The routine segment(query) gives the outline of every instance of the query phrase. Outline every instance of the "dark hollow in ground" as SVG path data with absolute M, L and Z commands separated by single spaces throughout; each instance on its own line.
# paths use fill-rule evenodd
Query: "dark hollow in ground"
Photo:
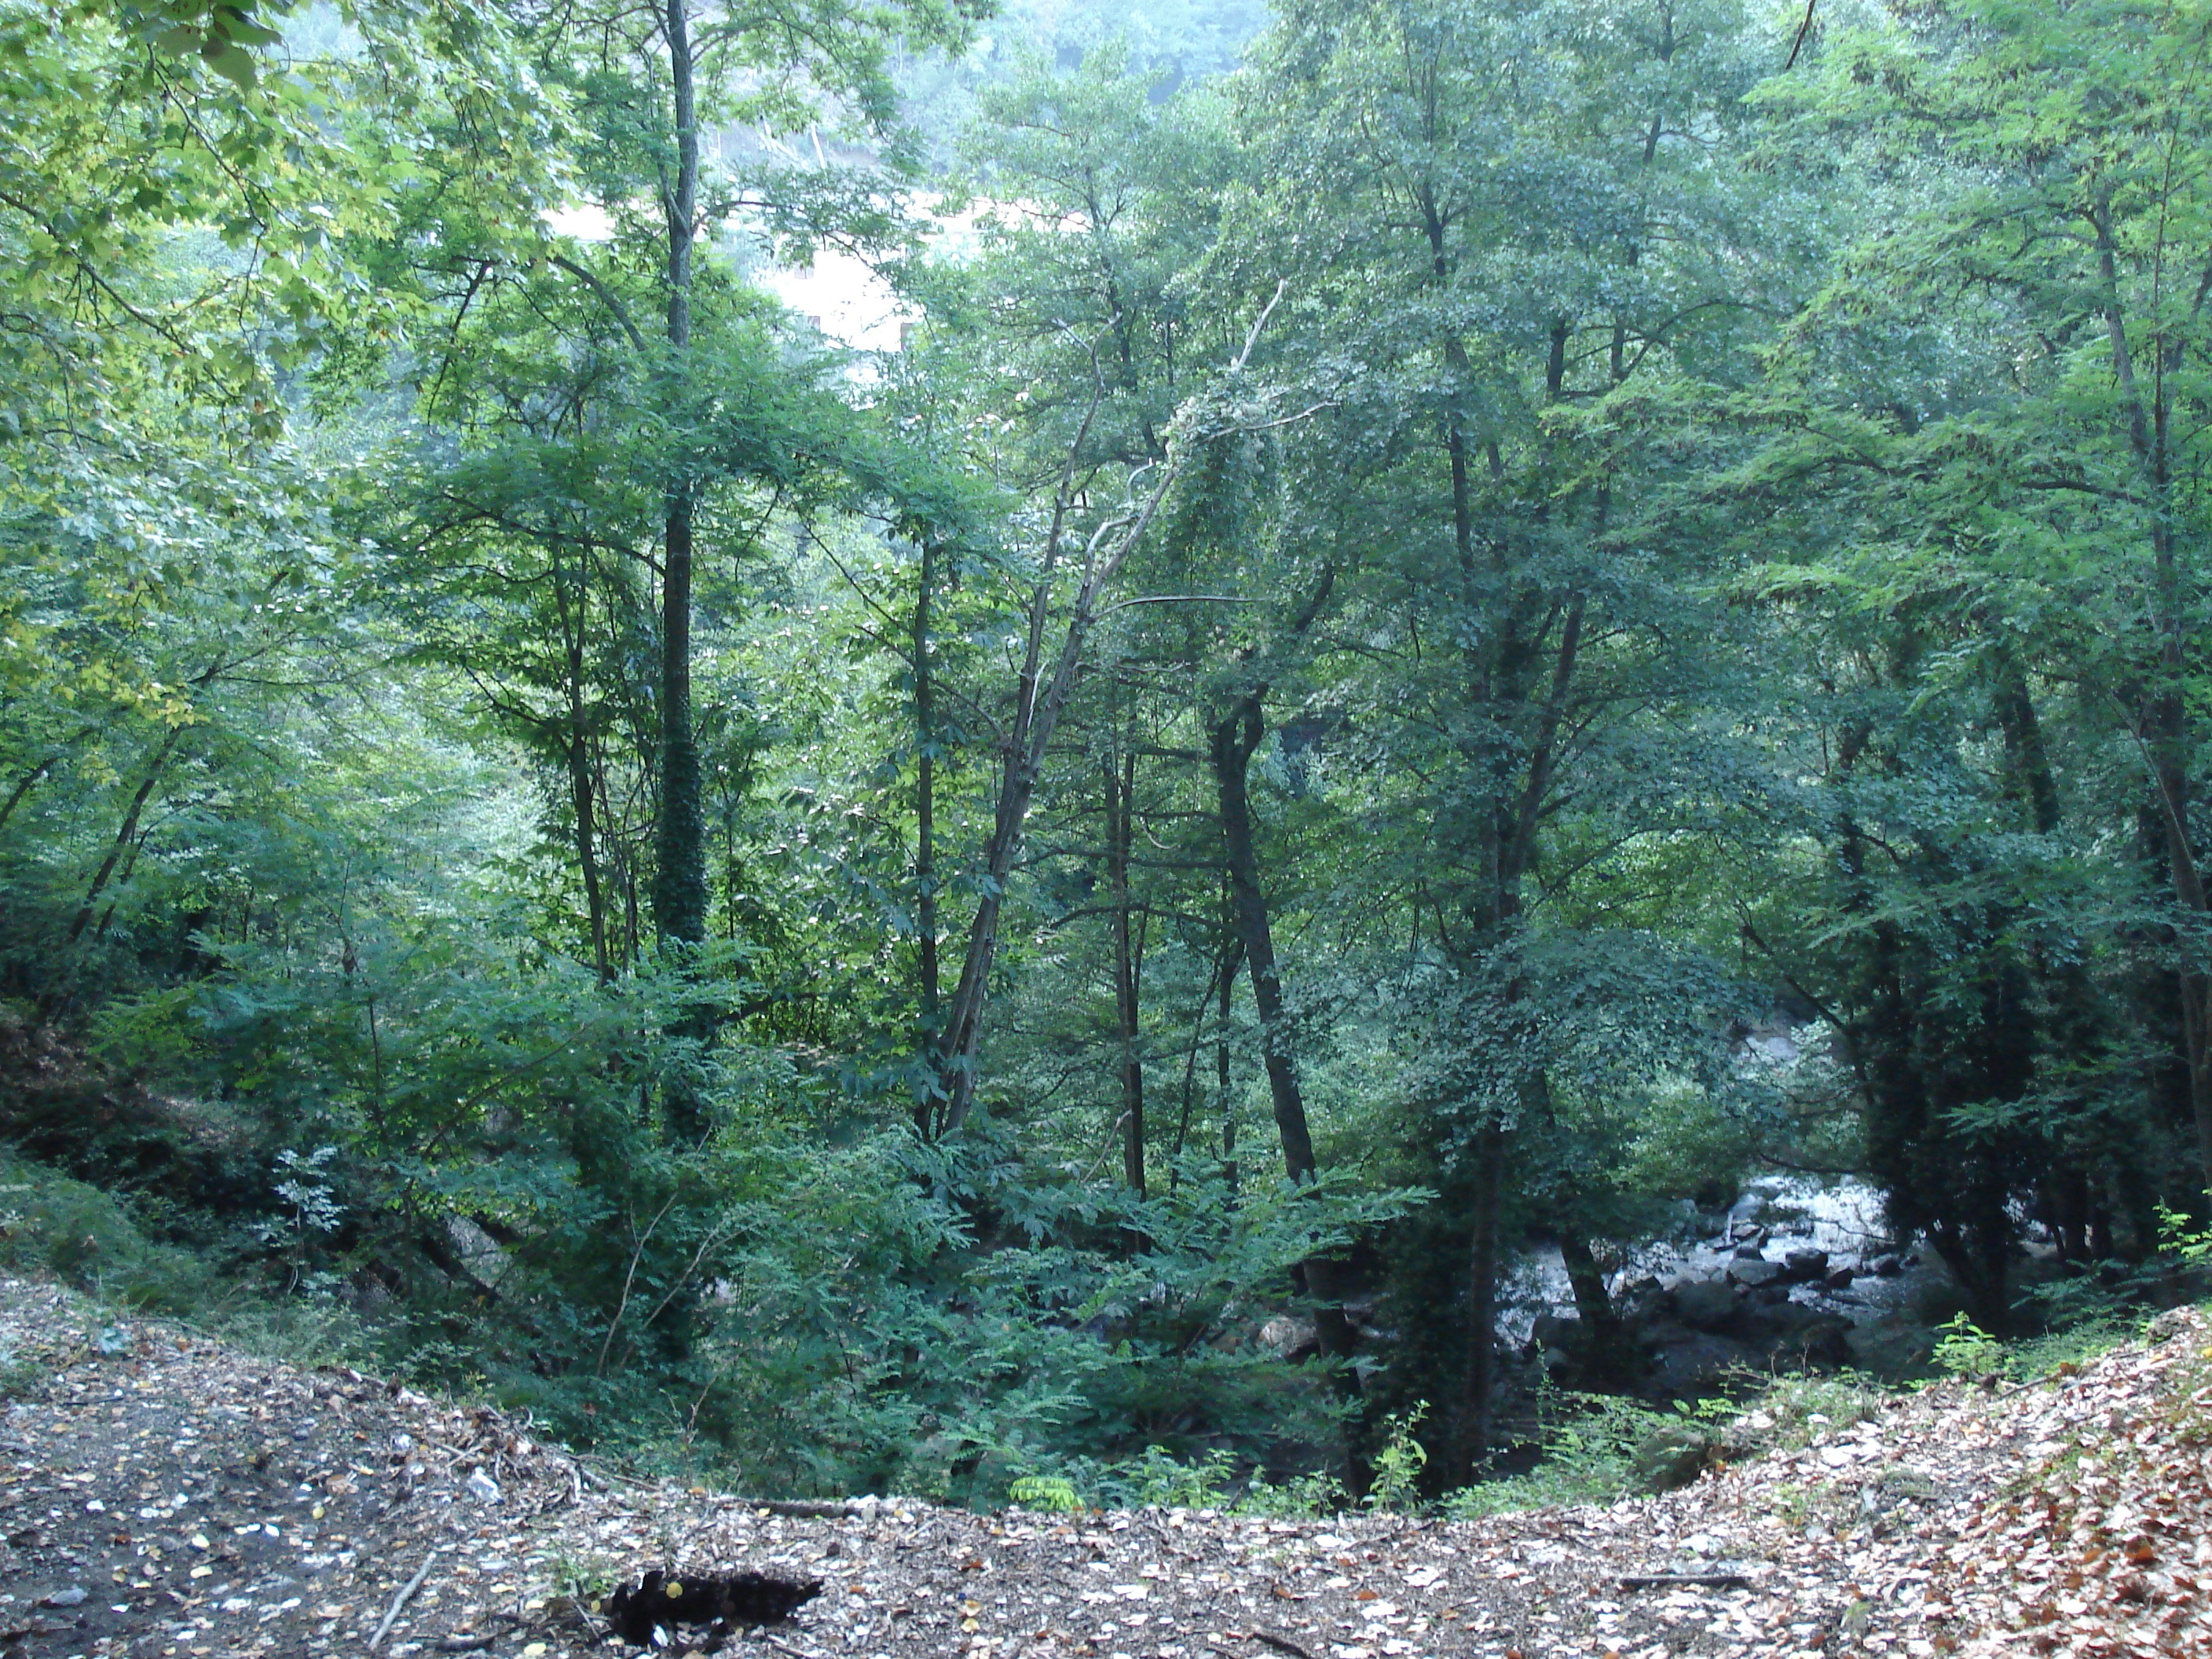
M 822 1590 L 820 1580 L 797 1581 L 750 1571 L 701 1577 L 672 1578 L 658 1569 L 646 1572 L 636 1585 L 616 1589 L 605 1610 L 616 1634 L 634 1646 L 652 1647 L 656 1628 L 673 1632 L 680 1625 L 705 1626 L 724 1629 L 781 1623 Z

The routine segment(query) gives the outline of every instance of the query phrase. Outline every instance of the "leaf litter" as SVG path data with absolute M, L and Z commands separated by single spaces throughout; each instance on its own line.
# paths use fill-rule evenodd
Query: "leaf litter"
M 1368 1659 L 1431 1654 L 1482 1659 L 1802 1659 L 1802 1656 L 2201 1655 L 2212 1651 L 2212 1328 L 2192 1310 L 2161 1316 L 2145 1340 L 2040 1384 L 2008 1390 L 1950 1382 L 1666 1496 L 1459 1522 L 1378 1514 L 1293 1522 L 1196 1511 L 972 1515 L 902 1498 L 769 1504 L 684 1485 L 613 1480 L 491 1408 L 463 1407 L 349 1370 L 300 1370 L 147 1321 L 98 1327 L 87 1306 L 50 1285 L 0 1279 L 0 1346 L 15 1382 L 0 1428 L 0 1659 L 485 1653 L 532 1659 L 621 1652 L 605 1598 L 623 1583 L 820 1582 L 788 1620 L 740 1628 L 662 1627 L 664 1649 L 864 1658 L 956 1654 L 979 1659 Z

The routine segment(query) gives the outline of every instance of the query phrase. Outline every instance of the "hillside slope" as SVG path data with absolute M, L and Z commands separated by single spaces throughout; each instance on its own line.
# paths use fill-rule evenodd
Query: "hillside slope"
M 1717 1472 L 1665 1498 L 1458 1523 L 1384 1516 L 1294 1522 L 1187 1513 L 980 1516 L 902 1499 L 769 1508 L 695 1488 L 614 1485 L 493 1411 L 459 1407 L 347 1371 L 297 1371 L 152 1323 L 113 1323 L 53 1286 L 0 1279 L 0 1653 L 9 1657 L 358 1654 L 389 1623 L 378 1653 L 483 1652 L 533 1659 L 597 1650 L 596 1593 L 657 1565 L 683 1575 L 750 1568 L 820 1579 L 823 1591 L 792 1623 L 742 1638 L 752 1650 L 800 1655 L 1189 1656 L 1607 1656 L 2212 1652 L 2212 1508 L 2204 1466 L 2212 1333 L 2193 1310 L 2164 1316 L 2148 1344 L 2119 1350 L 2077 1374 L 2010 1393 L 1947 1384 L 1801 1449 Z

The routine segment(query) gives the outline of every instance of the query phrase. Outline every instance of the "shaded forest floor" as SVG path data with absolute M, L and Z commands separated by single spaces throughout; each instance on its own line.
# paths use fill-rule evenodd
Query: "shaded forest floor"
M 524 1659 L 615 1650 L 597 1613 L 606 1589 L 655 1565 L 684 1576 L 745 1568 L 820 1580 L 823 1591 L 789 1623 L 739 1636 L 730 1650 L 809 1656 L 942 1655 L 1373 1659 L 1376 1655 L 1619 1656 L 2202 1654 L 2212 1650 L 2211 1327 L 2193 1310 L 2163 1315 L 2147 1341 L 2025 1389 L 1953 1382 L 1894 1401 L 1873 1417 L 1658 1498 L 1458 1522 L 1384 1515 L 1294 1522 L 1183 1512 L 975 1516 L 906 1499 L 771 1507 L 672 1483 L 641 1487 L 595 1472 L 493 1411 L 458 1407 L 347 1370 L 301 1371 L 153 1322 L 117 1321 L 52 1285 L 0 1279 L 0 1654 L 10 1658 L 362 1653 L 383 1628 L 380 1655 L 482 1652 Z

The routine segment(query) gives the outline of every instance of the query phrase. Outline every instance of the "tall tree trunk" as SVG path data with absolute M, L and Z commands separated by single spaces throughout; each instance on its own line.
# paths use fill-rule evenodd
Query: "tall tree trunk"
M 564 637 L 568 699 L 569 728 L 564 748 L 569 779 L 580 872 L 584 887 L 595 970 L 602 985 L 611 981 L 605 903 L 597 845 L 595 787 L 591 761 L 589 722 L 585 685 L 585 652 L 588 618 L 589 549 L 580 544 L 573 614 L 568 591 L 556 574 L 555 586 Z
M 596 799 L 581 708 L 572 706 L 572 732 L 568 747 L 569 779 L 576 823 L 576 841 L 596 976 L 603 985 L 614 977 L 609 947 L 605 899 L 598 856 L 595 817 Z
M 1216 1098 L 1221 1119 L 1224 1176 L 1234 1202 L 1241 1184 L 1241 1170 L 1237 1156 L 1237 1120 L 1231 1097 L 1231 1054 L 1229 1030 L 1233 1009 L 1233 987 L 1244 960 L 1243 945 L 1231 922 L 1224 945 L 1224 955 L 1219 981 L 1215 1052 Z
M 708 903 L 702 774 L 692 714 L 691 634 L 696 489 L 685 458 L 678 458 L 669 489 L 664 532 L 659 750 L 660 781 L 653 905 L 654 927 L 664 946 L 688 951 L 707 938 Z M 663 179 L 663 209 L 668 241 L 666 337 L 671 353 L 669 396 L 679 401 L 688 387 L 685 358 L 692 335 L 690 305 L 696 225 L 700 155 L 687 0 L 666 0 L 663 25 L 670 63 L 678 164 L 674 178 Z M 665 1090 L 667 1133 L 678 1145 L 696 1145 L 710 1129 L 705 1098 L 694 1082 L 678 1079 Z M 713 1014 L 702 1004 L 681 1023 L 681 1034 L 703 1041 L 712 1036 Z
M 1260 690 L 1247 693 L 1214 727 L 1211 750 L 1231 891 L 1232 924 L 1245 961 L 1261 1032 L 1262 1057 L 1286 1173 L 1295 1183 L 1310 1182 L 1317 1173 L 1310 1129 L 1290 1041 L 1279 971 L 1260 870 L 1249 794 L 1249 766 L 1265 733 Z M 1323 1353 L 1338 1362 L 1337 1387 L 1347 1402 L 1358 1401 L 1363 1392 L 1353 1361 L 1358 1334 L 1342 1305 L 1350 1288 L 1341 1263 L 1317 1255 L 1302 1264 L 1305 1287 L 1313 1302 L 1317 1340 Z M 1347 1457 L 1354 1487 L 1364 1492 L 1367 1468 L 1348 1425 Z
M 692 715 L 690 635 L 694 564 L 695 488 L 689 477 L 678 477 L 670 486 L 664 530 L 659 755 L 661 774 L 653 907 L 656 932 L 665 939 L 694 945 L 706 939 L 708 910 L 702 780 Z M 668 0 L 666 27 L 674 88 L 679 171 L 665 205 L 669 242 L 667 337 L 679 386 L 692 330 L 690 305 L 698 168 L 698 146 L 684 0 Z
M 975 1102 L 984 1006 L 996 950 L 1005 887 L 1022 845 L 1030 805 L 1059 718 L 1082 670 L 1105 593 L 1178 484 L 1186 459 L 1183 444 L 1170 444 L 1150 495 L 1097 526 L 1081 550 L 1081 572 L 1061 642 L 1047 674 L 1043 651 L 1054 587 L 1059 580 L 1070 523 L 1079 498 L 1076 473 L 1103 394 L 1096 391 L 1067 451 L 1026 623 L 1024 647 L 1012 716 L 1000 739 L 1000 775 L 992 834 L 987 845 L 982 890 L 969 934 L 962 972 L 945 1016 L 945 1057 L 947 1098 L 939 1128 L 946 1133 L 960 1127 Z M 1228 373 L 1241 372 L 1288 286 L 1285 279 L 1260 313 Z M 1200 443 L 1230 434 L 1223 428 L 1189 440 Z
M 1226 976 L 1233 974 L 1240 953 L 1232 935 L 1224 935 L 1205 989 L 1194 1012 L 1173 1156 L 1179 1161 L 1187 1147 L 1196 1099 L 1195 1079 L 1199 1059 L 1204 1046 L 1204 1029 L 1209 1007 L 1218 992 L 1222 994 L 1222 1027 L 1217 1036 L 1216 1049 L 1224 1074 L 1215 1098 L 1226 1104 L 1226 1024 L 1227 1018 Z
M 1493 1114 L 1486 1116 L 1475 1132 L 1468 1273 L 1468 1316 L 1458 1440 L 1466 1479 L 1479 1478 L 1488 1461 L 1494 1408 L 1496 1358 L 1496 1299 L 1506 1142 L 1505 1129 Z
M 1216 723 L 1211 735 L 1210 757 L 1224 846 L 1229 922 L 1249 973 L 1262 1033 L 1262 1054 L 1287 1170 L 1293 1181 L 1309 1181 L 1316 1170 L 1310 1136 L 1293 1061 L 1286 1047 L 1280 979 L 1260 871 L 1249 793 L 1249 767 L 1265 735 L 1264 701 L 1271 687 L 1268 679 L 1255 679 Z M 1325 569 L 1316 591 L 1288 630 L 1294 639 L 1310 631 L 1333 591 L 1336 571 L 1333 565 Z
M 2163 339 L 2154 346 L 2148 393 L 2137 375 L 2117 278 L 2117 241 L 2112 228 L 2112 186 L 2106 185 L 2091 204 L 2112 368 L 2130 441 L 2149 501 L 2154 626 L 2159 667 L 2138 722 L 2162 822 L 2169 878 L 2177 900 L 2199 926 L 2212 919 L 2212 902 L 2190 829 L 2193 734 L 2190 721 L 2187 652 L 2190 623 L 2174 536 L 2175 507 L 2171 424 L 2171 373 L 2179 364 Z M 2191 943 L 2179 980 L 2182 1040 L 2203 1182 L 2212 1194 L 2212 972 L 2204 965 L 2202 943 Z
M 2039 718 L 2024 675 L 2009 659 L 2001 659 L 1995 702 L 2007 752 L 2007 793 L 2016 797 L 2028 810 L 2031 824 L 2037 835 L 2056 834 L 2062 822 L 2061 805 L 2055 775 Z
M 64 757 L 57 752 L 48 756 L 23 775 L 11 791 L 4 803 L 0 803 L 0 828 L 4 828 L 5 823 L 16 808 L 52 768 Z
M 2063 818 L 2057 778 L 2027 678 L 2007 648 L 1998 647 L 1995 705 L 2006 750 L 2006 793 L 2025 808 L 2033 831 L 2041 836 L 2057 834 Z M 2029 948 L 2030 973 L 2045 991 L 2047 1010 L 2042 1041 L 2062 1053 L 2091 1056 L 2104 1045 L 2104 1016 L 2084 951 L 2053 947 L 2039 928 Z M 2099 1182 L 2087 1165 L 2100 1161 L 2062 1133 L 2052 1147 L 2055 1166 L 2043 1184 L 2043 1201 L 2063 1261 L 2085 1261 L 2089 1218 L 2097 1208 Z M 2068 1110 L 2088 1113 L 2093 1106 L 2083 1086 L 2071 1084 L 2065 1088 L 2064 1104 Z
M 1619 1318 L 1606 1283 L 1606 1276 L 1586 1237 L 1573 1228 L 1562 1228 L 1558 1235 L 1563 1261 L 1581 1322 L 1589 1365 L 1595 1375 L 1611 1380 L 1623 1377 L 1628 1368 Z
M 920 1048 L 924 1080 L 914 1108 L 916 1128 L 927 1135 L 942 1096 L 940 948 L 934 814 L 934 785 L 936 748 L 933 665 L 930 635 L 935 560 L 933 541 L 925 535 L 920 544 L 920 568 L 910 641 L 917 759 L 915 793 L 916 842 L 915 877 L 921 1013 Z
M 1536 839 L 1556 769 L 1559 734 L 1580 661 L 1587 599 L 1576 592 L 1559 608 L 1559 634 L 1553 653 L 1552 673 L 1524 757 L 1509 752 L 1490 761 L 1493 798 L 1480 811 L 1475 830 L 1479 883 L 1470 950 L 1510 950 L 1522 904 L 1522 885 L 1533 864 Z M 1468 1256 L 1468 1333 L 1456 1448 L 1467 1479 L 1477 1478 L 1489 1458 L 1494 1416 L 1496 1286 L 1511 1135 L 1492 1113 L 1470 1138 L 1474 1164 L 1473 1231 Z M 1470 653 L 1471 690 L 1494 697 L 1499 725 L 1507 726 L 1532 694 L 1545 627 L 1524 640 L 1518 617 L 1511 617 L 1495 644 Z M 1508 1007 L 1520 1001 L 1527 988 L 1516 972 L 1503 993 Z M 1522 1079 L 1522 1090 L 1541 1094 L 1548 1085 L 1540 1068 Z
M 1295 1066 L 1289 1050 L 1279 971 L 1273 945 L 1268 909 L 1261 878 L 1249 793 L 1248 768 L 1265 734 L 1264 718 L 1256 696 L 1247 696 L 1214 729 L 1211 750 L 1232 902 L 1232 921 L 1249 968 L 1252 992 L 1261 1029 L 1261 1053 L 1287 1173 L 1295 1181 L 1309 1181 L 1316 1171 L 1310 1130 Z
M 2212 1193 L 2212 977 L 2201 964 L 2202 944 L 2187 941 L 2188 963 L 2177 975 L 2183 1052 L 2199 1151 L 2201 1173 L 2208 1193 Z M 2168 874 L 2178 902 L 2201 924 L 2209 915 L 2206 884 L 2188 830 L 2189 789 L 2185 769 L 2160 757 L 2154 761 L 2154 781 L 2166 843 Z M 2174 709 L 2154 708 L 2154 720 L 2171 732 L 2185 719 L 2174 698 Z M 2177 739 L 2170 748 L 2182 747 Z
M 999 938 L 1005 890 L 1024 841 L 1028 816 L 1053 735 L 1085 661 L 1104 593 L 1176 485 L 1182 462 L 1174 456 L 1146 501 L 1096 531 L 1084 553 L 1084 572 L 1069 610 L 1064 636 L 1046 672 L 1045 641 L 1068 514 L 1073 510 L 1073 467 L 1064 477 L 1038 584 L 1032 592 L 1013 714 L 1000 741 L 1000 779 L 991 835 L 985 849 L 981 891 L 969 933 L 962 972 L 946 1010 L 943 1044 L 945 1104 L 938 1129 L 949 1133 L 963 1124 L 975 1097 L 983 1012 Z
M 1144 1071 L 1139 1043 L 1141 942 L 1131 915 L 1130 870 L 1133 828 L 1134 753 L 1126 751 L 1119 757 L 1109 751 L 1103 760 L 1107 850 L 1112 919 L 1116 1019 L 1121 1085 L 1122 1164 L 1125 1183 L 1141 1199 L 1146 1193 Z

